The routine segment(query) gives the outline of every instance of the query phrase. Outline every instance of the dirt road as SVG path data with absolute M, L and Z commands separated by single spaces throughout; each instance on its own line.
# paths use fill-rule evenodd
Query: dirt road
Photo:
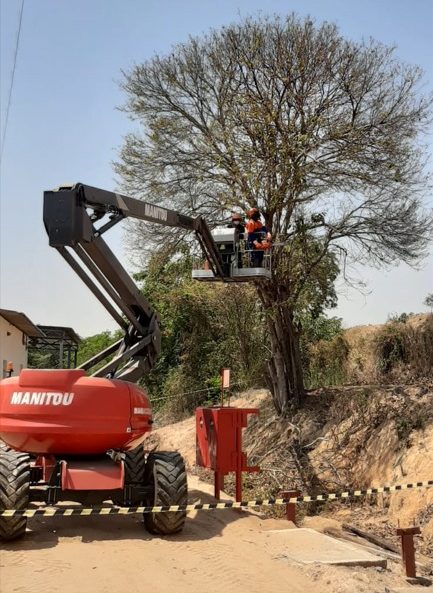
M 279 593 L 286 591 L 293 593 L 383 593 L 388 587 L 405 585 L 399 564 L 393 562 L 386 571 L 371 568 L 296 564 L 290 558 L 290 552 L 280 531 L 293 528 L 287 521 L 266 518 L 258 513 L 232 510 L 206 511 L 189 514 L 183 533 L 165 538 L 150 536 L 144 529 L 139 516 L 111 516 L 35 518 L 29 521 L 28 532 L 23 540 L 0 547 L 0 593 L 142 593 L 147 590 L 155 593 Z M 190 502 L 212 502 L 212 487 L 189 475 Z
M 222 512 L 190 513 L 183 534 L 167 538 L 150 537 L 143 529 L 138 516 L 36 518 L 28 522 L 30 530 L 23 540 L 3 546 L 0 552 L 0 589 L 2 593 L 73 593 L 86 592 L 99 593 L 142 592 L 149 589 L 153 593 L 192 593 L 205 591 L 209 593 L 275 593 L 289 590 L 294 593 L 323 591 L 299 568 L 278 557 L 270 545 L 266 530 L 278 528 L 287 528 L 289 524 L 284 521 L 265 520 L 250 513 L 229 510 Z M 190 482 L 190 500 L 206 502 L 211 499 L 208 486 L 191 477 Z

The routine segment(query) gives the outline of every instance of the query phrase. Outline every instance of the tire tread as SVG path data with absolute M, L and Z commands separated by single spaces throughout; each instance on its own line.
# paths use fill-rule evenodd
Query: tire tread
M 29 502 L 30 478 L 30 457 L 25 453 L 17 452 L 11 449 L 7 450 L 0 448 L 0 510 L 15 509 L 27 509 Z M 6 541 L 12 540 L 24 536 L 28 518 L 17 516 L 15 517 L 0 517 L 0 539 Z
M 146 467 L 146 481 L 152 481 L 154 489 L 153 495 L 149 501 L 149 506 L 166 506 L 187 504 L 188 497 L 187 478 L 184 460 L 178 452 L 151 452 L 148 457 Z M 179 511 L 175 512 L 153 513 L 144 513 L 145 526 L 150 533 L 160 535 L 170 535 L 180 532 L 184 525 L 186 517 L 186 511 Z

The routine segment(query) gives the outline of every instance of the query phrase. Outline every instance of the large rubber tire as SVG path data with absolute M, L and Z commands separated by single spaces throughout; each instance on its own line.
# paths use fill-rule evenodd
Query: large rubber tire
M 186 505 L 188 498 L 187 480 L 185 464 L 181 454 L 174 452 L 153 452 L 148 455 L 146 466 L 145 484 L 152 484 L 153 491 L 148 501 L 148 506 Z M 183 529 L 186 517 L 186 511 L 178 511 L 178 512 L 144 513 L 144 521 L 146 529 L 152 534 L 167 535 L 178 533 Z
M 30 476 L 30 459 L 29 455 L 11 450 L 8 451 L 0 450 L 0 510 L 15 509 L 26 509 L 29 504 Z M 27 521 L 26 517 L 15 516 L 13 517 L 0 517 L 0 540 L 7 541 L 13 540 L 23 536 L 26 530 Z
M 145 478 L 145 473 L 146 461 L 143 446 L 141 445 L 132 451 L 125 452 L 124 456 L 125 474 L 125 484 L 137 483 L 142 484 Z

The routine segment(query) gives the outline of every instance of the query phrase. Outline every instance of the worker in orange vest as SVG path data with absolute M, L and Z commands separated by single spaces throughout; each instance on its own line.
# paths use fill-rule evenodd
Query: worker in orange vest
M 262 267 L 264 254 L 264 250 L 269 250 L 272 246 L 272 235 L 261 221 L 261 216 L 260 211 L 256 208 L 251 208 L 246 214 L 248 219 L 245 226 L 247 235 L 247 241 L 248 249 L 251 250 L 251 267 Z

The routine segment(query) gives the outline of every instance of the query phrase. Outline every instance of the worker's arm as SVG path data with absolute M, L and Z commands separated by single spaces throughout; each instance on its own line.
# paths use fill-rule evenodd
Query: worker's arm
M 272 243 L 271 242 L 266 240 L 261 241 L 257 241 L 257 240 L 253 242 L 254 248 L 260 250 L 267 250 L 271 249 L 272 245 Z

